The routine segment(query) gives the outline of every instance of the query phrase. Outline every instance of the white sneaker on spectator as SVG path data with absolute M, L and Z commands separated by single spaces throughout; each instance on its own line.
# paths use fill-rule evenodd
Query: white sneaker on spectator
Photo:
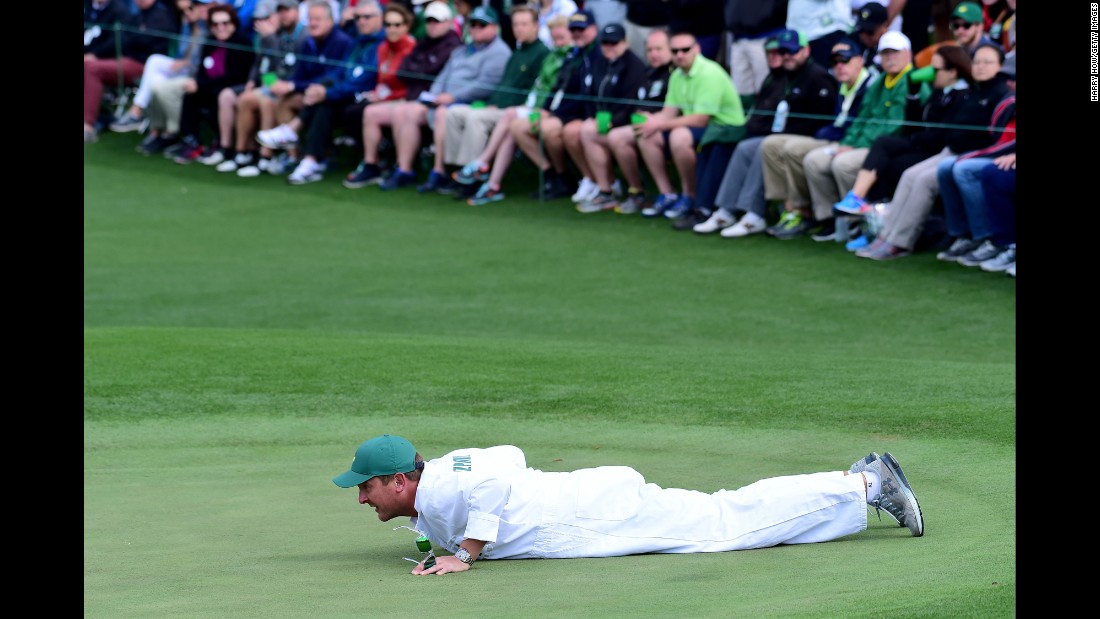
M 270 159 L 261 158 L 254 163 L 243 167 L 237 170 L 237 175 L 240 177 L 248 177 L 248 178 L 260 176 L 263 172 L 267 171 L 271 163 Z
M 256 139 L 261 145 L 274 150 L 283 149 L 295 144 L 298 142 L 298 134 L 286 124 L 282 124 L 272 129 L 260 131 L 256 134 Z
M 598 184 L 588 177 L 584 177 L 579 183 L 577 191 L 572 195 L 571 200 L 575 203 L 580 203 L 588 201 L 596 197 L 599 192 Z
M 216 166 L 216 171 L 225 173 L 234 172 L 253 163 L 253 155 L 246 153 L 239 153 L 232 159 L 224 161 Z
M 225 153 L 220 147 L 199 158 L 198 163 L 209 166 L 215 166 L 227 160 Z
M 325 167 L 320 164 L 312 158 L 303 158 L 302 160 L 288 177 L 288 183 L 295 185 L 300 185 L 319 181 L 323 179 L 323 172 Z
M 738 222 L 721 230 L 720 235 L 726 238 L 737 238 L 764 232 L 767 227 L 766 221 L 757 214 L 750 212 L 746 212 Z
M 693 226 L 693 231 L 699 234 L 708 234 L 722 230 L 736 223 L 736 218 L 727 210 L 723 208 L 719 208 L 705 221 Z

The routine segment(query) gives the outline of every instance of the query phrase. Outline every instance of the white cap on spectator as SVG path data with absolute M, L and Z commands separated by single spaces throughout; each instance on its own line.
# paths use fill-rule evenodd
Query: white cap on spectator
M 435 1 L 428 5 L 423 12 L 423 17 L 426 19 L 435 19 L 439 21 L 448 21 L 452 19 L 452 15 L 450 10 L 446 3 L 438 1 Z
M 878 51 L 889 50 L 911 50 L 911 43 L 908 37 L 900 32 L 896 31 L 887 31 L 880 39 L 878 45 Z

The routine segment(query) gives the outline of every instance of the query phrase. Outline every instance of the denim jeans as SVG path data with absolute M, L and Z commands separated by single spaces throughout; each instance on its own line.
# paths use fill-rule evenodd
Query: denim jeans
M 975 240 L 984 240 L 992 235 L 981 179 L 981 170 L 992 162 L 990 158 L 972 158 L 959 161 L 957 156 L 948 156 L 937 166 L 937 177 L 940 193 L 944 206 L 948 235 L 955 237 L 969 237 Z

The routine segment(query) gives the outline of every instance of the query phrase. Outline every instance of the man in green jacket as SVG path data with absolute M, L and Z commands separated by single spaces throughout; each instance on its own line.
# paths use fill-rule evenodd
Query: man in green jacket
M 538 11 L 532 7 L 518 4 L 511 13 L 512 30 L 516 38 L 516 46 L 505 67 L 503 78 L 486 101 L 476 104 L 454 105 L 449 108 L 443 124 L 435 126 L 435 131 L 443 133 L 443 150 L 437 153 L 437 162 L 445 166 L 463 166 L 475 159 L 482 153 L 495 126 L 505 115 L 507 109 L 524 103 L 539 74 L 539 70 L 550 51 L 538 37 Z M 436 190 L 445 193 L 455 193 L 459 184 L 439 169 L 448 182 Z M 496 19 L 495 11 L 490 7 L 479 7 L 472 13 Z
M 471 205 L 481 205 L 503 200 L 506 195 L 500 190 L 504 175 L 514 160 L 516 144 L 510 130 L 510 123 L 517 118 L 530 118 L 531 113 L 542 109 L 574 44 L 567 15 L 560 15 L 547 22 L 546 26 L 549 30 L 554 47 L 544 59 L 534 84 L 521 104 L 507 108 L 496 124 L 483 151 L 457 171 L 452 174 L 452 178 L 463 187 L 456 193 Z
M 833 205 L 852 188 L 857 174 L 874 140 L 881 135 L 899 134 L 904 130 L 907 108 L 912 102 L 919 110 L 931 95 L 931 86 L 926 82 L 917 82 L 909 79 L 913 69 L 911 45 L 909 38 L 895 30 L 882 35 L 878 47 L 884 72 L 868 86 L 857 116 L 840 141 L 811 150 L 804 158 L 803 164 L 814 212 L 826 205 Z

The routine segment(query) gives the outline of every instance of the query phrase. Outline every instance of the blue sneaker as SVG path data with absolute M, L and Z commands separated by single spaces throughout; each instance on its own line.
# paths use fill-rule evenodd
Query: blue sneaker
M 674 193 L 662 194 L 657 197 L 651 205 L 641 210 L 642 217 L 656 217 L 661 215 L 679 199 L 679 195 Z
M 861 235 L 847 242 L 845 246 L 848 252 L 855 252 L 868 246 L 870 242 L 866 235 Z
M 683 195 L 673 204 L 664 211 L 664 216 L 669 219 L 682 219 L 690 215 L 694 209 L 694 197 Z
M 472 206 L 487 204 L 498 201 L 503 200 L 506 196 L 499 188 L 493 189 L 488 182 L 485 182 L 473 197 L 468 199 L 467 203 Z
M 347 174 L 342 184 L 348 188 L 360 188 L 367 185 L 378 183 L 382 181 L 381 171 L 377 165 L 360 162 L 357 168 L 353 171 Z
M 418 193 L 425 193 L 434 192 L 446 185 L 447 177 L 433 169 L 430 173 L 426 182 L 420 185 L 416 189 Z
M 870 205 L 862 198 L 849 191 L 840 202 L 834 203 L 834 209 L 845 214 L 861 216 L 871 210 Z
M 417 176 L 415 172 L 407 172 L 398 168 L 386 179 L 380 184 L 380 188 L 384 191 L 388 191 L 414 184 L 417 180 Z

